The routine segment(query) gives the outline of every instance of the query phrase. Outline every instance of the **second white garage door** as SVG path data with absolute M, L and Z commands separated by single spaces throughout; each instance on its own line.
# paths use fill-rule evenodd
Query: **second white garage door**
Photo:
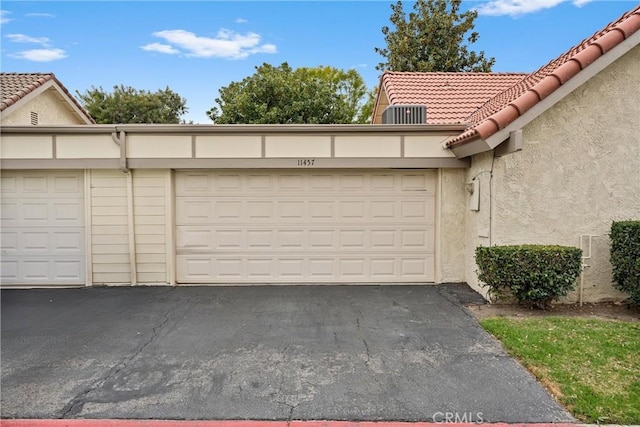
M 434 246 L 436 170 L 407 171 L 295 171 L 283 172 L 257 171 L 181 171 L 176 173 L 177 279 L 181 283 L 253 283 L 338 282 L 343 283 L 434 282 Z

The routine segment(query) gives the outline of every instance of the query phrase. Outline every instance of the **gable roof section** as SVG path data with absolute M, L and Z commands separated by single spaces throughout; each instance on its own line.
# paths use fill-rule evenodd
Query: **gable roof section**
M 497 94 L 523 80 L 528 75 L 524 73 L 466 73 L 444 72 L 396 72 L 386 71 L 381 78 L 381 88 L 385 91 L 390 105 L 427 105 L 427 124 L 445 124 L 466 123 L 470 115 Z
M 487 139 L 513 122 L 527 111 L 550 95 L 598 59 L 629 38 L 640 29 L 640 6 L 624 14 L 618 19 L 538 70 L 530 74 L 518 83 L 496 95 L 466 118 L 473 125 L 460 135 L 450 139 L 447 143 L 447 147 L 454 148 L 477 139 Z
M 89 114 L 52 73 L 3 73 L 0 73 L 0 111 L 4 111 L 14 107 L 24 100 L 30 95 L 34 95 L 52 86 L 57 90 L 61 97 L 65 99 L 70 105 L 71 109 L 77 114 L 86 122 L 90 124 L 95 124 L 95 121 Z

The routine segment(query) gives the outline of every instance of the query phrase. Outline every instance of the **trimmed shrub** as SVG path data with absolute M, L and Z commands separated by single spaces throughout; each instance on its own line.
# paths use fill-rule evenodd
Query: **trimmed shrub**
M 640 221 L 613 221 L 611 228 L 610 235 L 611 240 L 610 259 L 613 269 L 613 274 L 614 286 L 618 289 L 628 294 L 630 301 L 636 304 L 640 304 Z
M 489 290 L 490 296 L 500 299 L 507 297 L 514 297 L 518 303 L 525 306 L 545 309 L 550 307 L 551 302 L 555 299 L 565 296 L 576 287 L 576 280 L 581 272 L 582 264 L 582 250 L 575 247 L 534 245 L 477 247 L 475 252 L 479 278 Z

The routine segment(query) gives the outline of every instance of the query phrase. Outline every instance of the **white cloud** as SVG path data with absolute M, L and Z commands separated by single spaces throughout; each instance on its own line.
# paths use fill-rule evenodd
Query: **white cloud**
M 235 21 L 235 23 L 240 24 L 248 23 L 248 20 L 247 20 L 243 18 L 237 18 Z
M 179 29 L 177 30 L 165 30 L 152 33 L 156 37 L 162 38 L 174 48 L 179 48 L 183 50 L 187 56 L 208 58 L 215 57 L 230 59 L 242 59 L 247 57 L 252 54 L 261 53 L 277 53 L 277 47 L 273 44 L 261 44 L 261 36 L 256 33 L 251 33 L 241 34 L 230 30 L 224 29 L 219 30 L 215 38 L 197 36 L 197 35 L 191 32 Z
M 538 11 L 541 10 L 554 7 L 566 0 L 491 0 L 486 3 L 476 8 L 476 9 L 480 15 L 498 16 L 503 15 L 517 16 Z M 584 0 L 575 0 L 575 2 L 584 2 Z
M 145 51 L 156 52 L 166 54 L 177 54 L 181 52 L 170 45 L 158 43 L 152 43 L 140 47 Z
M 12 12 L 5 10 L 0 10 L 0 24 L 4 24 L 10 22 L 12 19 L 7 16 Z
M 591 2 L 595 0 L 573 0 L 573 4 L 577 7 L 581 7 L 586 4 Z
M 14 54 L 10 54 L 11 57 L 37 62 L 49 62 L 62 59 L 67 57 L 66 52 L 61 49 L 57 49 L 35 49 L 18 52 Z
M 27 35 L 21 34 L 7 34 L 5 37 L 9 39 L 10 41 L 18 43 L 30 43 L 39 44 L 45 46 L 49 45 L 50 39 L 46 37 L 32 37 Z
M 31 17 L 37 17 L 54 18 L 55 16 L 56 15 L 49 13 L 28 13 L 24 16 Z

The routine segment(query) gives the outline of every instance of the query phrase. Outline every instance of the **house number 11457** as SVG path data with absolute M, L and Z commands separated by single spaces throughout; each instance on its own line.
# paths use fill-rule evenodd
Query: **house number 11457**
M 316 159 L 298 159 L 297 161 L 297 165 L 300 166 L 308 166 L 306 167 L 314 166 L 315 160 Z

